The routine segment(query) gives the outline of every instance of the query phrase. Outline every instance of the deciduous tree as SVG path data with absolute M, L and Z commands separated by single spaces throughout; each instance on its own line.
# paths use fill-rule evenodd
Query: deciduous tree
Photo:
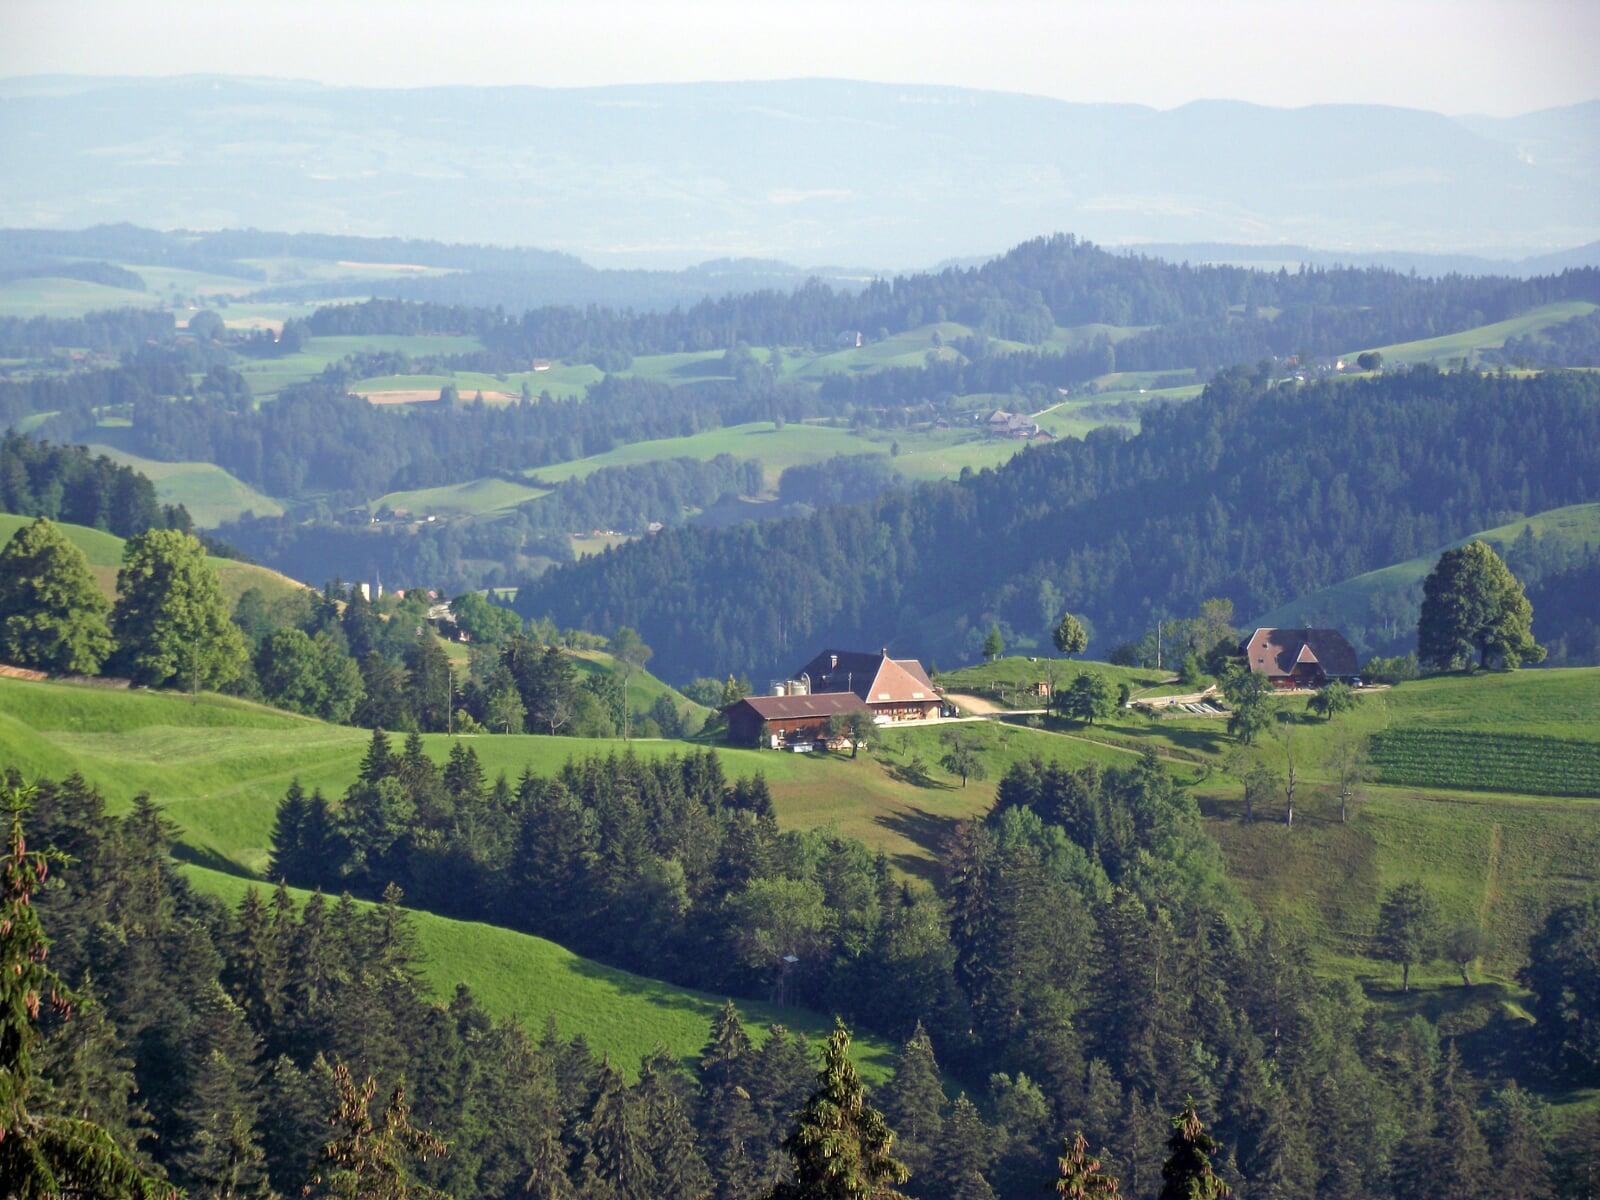
M 19 666 L 57 673 L 92 674 L 99 670 L 114 645 L 106 619 L 109 606 L 96 586 L 84 553 L 67 539 L 53 522 L 41 517 L 16 532 L 0 551 L 0 660 Z
M 1531 636 L 1532 609 L 1521 584 L 1487 543 L 1477 540 L 1444 552 L 1423 585 L 1423 599 L 1418 626 L 1418 658 L 1424 666 L 1448 671 L 1473 660 L 1486 669 L 1495 659 L 1512 669 L 1523 662 L 1542 662 L 1546 652 Z
M 118 643 L 114 666 L 145 686 L 181 685 L 190 691 L 219 686 L 237 678 L 246 661 L 242 634 L 230 619 L 214 569 L 208 563 L 202 546 L 193 536 L 174 530 L 150 530 L 127 541 L 117 583 L 118 598 L 110 622 Z
M 1397 886 L 1386 895 L 1381 903 L 1376 936 L 1376 949 L 1379 956 L 1402 967 L 1402 991 L 1409 991 L 1409 973 L 1412 966 L 1431 957 L 1437 935 L 1437 906 L 1433 898 L 1419 882 L 1408 882 Z
M 1063 615 L 1053 632 L 1053 642 L 1057 650 L 1064 655 L 1080 654 L 1087 646 L 1088 640 L 1086 631 L 1079 619 L 1070 613 Z

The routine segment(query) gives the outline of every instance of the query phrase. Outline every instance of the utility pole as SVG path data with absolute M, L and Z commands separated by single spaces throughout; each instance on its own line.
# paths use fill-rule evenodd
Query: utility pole
M 447 658 L 446 683 L 447 736 L 453 736 L 453 668 Z
M 1158 618 L 1157 634 L 1158 638 L 1157 643 L 1157 671 L 1161 670 L 1162 650 L 1162 623 Z

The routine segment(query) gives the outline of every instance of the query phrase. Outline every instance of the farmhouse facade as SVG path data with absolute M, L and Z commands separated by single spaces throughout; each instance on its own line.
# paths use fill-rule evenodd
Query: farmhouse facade
M 829 721 L 856 710 L 866 710 L 877 725 L 938 718 L 943 708 L 943 698 L 917 659 L 893 659 L 885 649 L 877 654 L 826 649 L 800 668 L 791 678 L 773 683 L 770 695 L 747 697 L 726 709 L 729 740 L 753 744 L 763 741 L 764 728 L 769 746 L 805 746 L 828 742 Z
M 1318 688 L 1331 681 L 1354 679 L 1358 673 L 1356 653 L 1339 630 L 1328 628 L 1307 628 L 1293 629 L 1257 628 L 1240 648 L 1250 671 L 1264 676 L 1276 688 Z

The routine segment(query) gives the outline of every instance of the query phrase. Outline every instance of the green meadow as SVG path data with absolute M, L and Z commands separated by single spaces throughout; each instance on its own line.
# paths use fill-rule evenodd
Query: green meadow
M 1450 363 L 1463 357 L 1475 363 L 1480 351 L 1502 348 L 1507 338 L 1527 335 L 1548 327 L 1594 311 L 1597 306 L 1589 301 L 1569 300 L 1542 305 L 1509 319 L 1437 337 L 1392 345 L 1366 348 L 1380 351 L 1387 365 L 1405 365 L 1424 363 Z M 1352 351 L 1346 358 L 1352 358 L 1358 352 Z
M 1307 594 L 1270 611 L 1254 623 L 1261 626 L 1284 626 L 1366 624 L 1385 596 L 1411 597 L 1415 593 L 1444 550 L 1474 540 L 1484 540 L 1502 554 L 1526 528 L 1531 528 L 1535 536 L 1575 548 L 1600 544 L 1600 504 L 1581 504 L 1556 509 L 1480 531 L 1418 557 L 1354 577 Z
M 60 522 L 63 533 L 84 552 L 97 583 L 108 598 L 113 598 L 117 571 L 122 561 L 123 540 L 107 532 Z M 271 596 L 302 590 L 304 585 L 267 568 L 234 560 L 208 556 L 207 560 L 217 572 L 224 595 L 231 605 L 245 591 L 253 587 L 259 588 Z M 33 519 L 0 512 L 0 545 L 10 538 L 18 529 Z
M 583 958 L 546 939 L 483 923 L 455 920 L 422 911 L 412 911 L 424 981 L 438 1002 L 448 1002 L 458 983 L 466 982 L 486 1011 L 499 1020 L 515 1020 L 536 1037 L 553 1016 L 560 1035 L 569 1038 L 581 1033 L 592 1047 L 609 1053 L 622 1071 L 634 1078 L 640 1060 L 660 1045 L 691 1067 L 709 1038 L 712 1021 L 727 998 L 675 986 Z M 832 1026 L 820 1013 L 741 999 L 735 1003 L 754 1043 L 764 1042 L 769 1025 L 779 1024 L 819 1041 Z M 234 907 L 253 883 L 234 875 L 187 863 L 182 869 L 191 886 Z M 853 1057 L 867 1079 L 876 1083 L 889 1076 L 893 1052 L 883 1041 L 867 1036 L 853 1039 Z M 290 888 L 293 899 L 302 904 L 309 893 Z
M 183 504 L 199 528 L 211 528 L 250 512 L 258 516 L 280 516 L 284 510 L 282 505 L 214 464 L 199 462 L 163 462 L 150 459 L 105 444 L 91 444 L 89 448 L 139 472 L 151 480 L 162 504 Z
M 406 510 L 415 515 L 464 516 L 478 516 L 508 510 L 548 494 L 548 490 L 495 477 L 484 477 L 463 483 L 388 493 L 369 502 L 368 509 L 374 512 L 385 507 L 395 510 Z
M 56 277 L 38 277 L 0 281 L 0 316 L 45 316 L 63 318 L 80 317 L 90 312 L 133 307 L 159 307 L 160 299 L 154 292 L 120 288 L 76 279 Z

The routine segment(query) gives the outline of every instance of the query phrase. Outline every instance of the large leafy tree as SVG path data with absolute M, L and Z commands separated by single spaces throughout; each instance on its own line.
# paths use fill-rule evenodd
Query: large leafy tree
M 1446 671 L 1477 659 L 1478 666 L 1487 667 L 1496 660 L 1511 668 L 1527 661 L 1542 661 L 1546 653 L 1531 636 L 1532 609 L 1521 584 L 1489 545 L 1478 540 L 1445 552 L 1424 582 L 1422 607 L 1418 625 L 1418 658 L 1424 666 Z
M 48 946 L 33 898 L 61 857 L 27 849 L 23 820 L 31 795 L 14 785 L 4 789 L 3 802 L 9 821 L 9 837 L 0 870 L 0 1176 L 7 1197 L 16 1200 L 53 1200 L 64 1195 L 147 1200 L 174 1193 L 146 1174 L 103 1128 L 85 1119 L 43 1113 L 32 1104 L 44 1090 L 33 1059 L 41 1037 L 39 1014 L 47 1006 L 62 1018 L 71 1018 L 76 998 L 46 961 Z
M 83 552 L 71 543 L 54 523 L 43 517 L 18 530 L 0 551 L 0 658 L 15 665 L 53 672 L 91 674 L 98 670 L 113 647 L 106 616 L 109 606 L 97 588 Z
M 826 1041 L 819 1084 L 799 1114 L 798 1123 L 784 1144 L 795 1164 L 795 1179 L 779 1185 L 772 1194 L 773 1200 L 898 1200 L 903 1195 L 895 1189 L 909 1178 L 908 1168 L 893 1155 L 894 1135 L 882 1114 L 867 1102 L 863 1085 L 849 1056 L 850 1036 L 841 1021 Z
M 1232 711 L 1228 720 L 1228 731 L 1242 744 L 1253 744 L 1258 736 L 1268 728 L 1271 720 L 1270 686 L 1263 676 L 1243 666 L 1236 665 L 1225 673 L 1219 686 Z
M 246 659 L 242 634 L 230 619 L 217 578 L 198 540 L 177 530 L 151 530 L 128 541 L 117 582 L 118 598 L 112 613 L 112 629 L 118 640 L 117 666 L 137 682 L 150 686 L 180 685 L 191 691 L 223 685 L 238 677 Z
M 1234 1193 L 1212 1168 L 1211 1158 L 1220 1149 L 1214 1139 L 1206 1133 L 1200 1120 L 1193 1100 L 1188 1100 L 1179 1114 L 1172 1119 L 1172 1132 L 1167 1142 L 1169 1156 L 1162 1169 L 1163 1186 L 1159 1194 L 1159 1200 L 1228 1200 Z

